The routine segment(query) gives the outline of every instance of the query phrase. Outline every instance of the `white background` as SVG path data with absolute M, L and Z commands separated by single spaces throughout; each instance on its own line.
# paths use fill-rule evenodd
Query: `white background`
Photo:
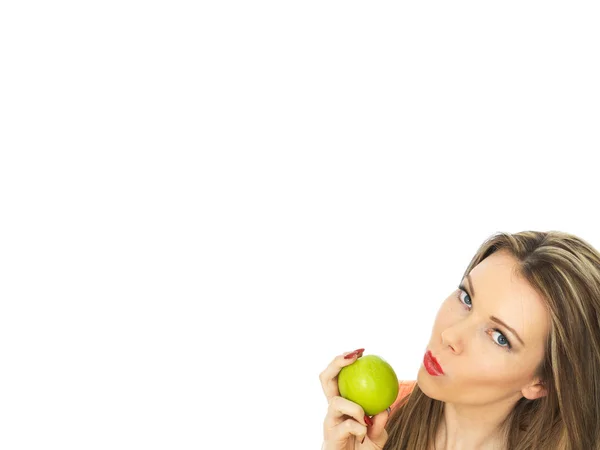
M 0 441 L 1 449 L 320 449 L 326 405 L 317 376 L 335 355 L 361 347 L 388 360 L 402 379 L 415 379 L 439 303 L 454 290 L 479 244 L 496 231 L 559 230 L 573 233 L 600 247 L 597 192 L 600 109 L 599 8 L 591 2 L 419 2 L 419 6 L 394 2 L 319 1 L 215 2 L 148 1 L 58 2 L 5 1 L 0 6 Z

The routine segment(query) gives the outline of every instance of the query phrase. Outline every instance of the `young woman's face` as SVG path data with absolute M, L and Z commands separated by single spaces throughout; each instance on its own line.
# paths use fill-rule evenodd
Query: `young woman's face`
M 427 348 L 441 366 L 444 375 L 434 376 L 428 373 L 425 364 L 421 364 L 418 375 L 419 388 L 428 396 L 446 402 L 479 405 L 502 401 L 513 401 L 521 396 L 520 391 L 534 381 L 535 371 L 544 356 L 544 349 L 550 326 L 550 318 L 543 298 L 531 288 L 529 284 L 515 273 L 516 259 L 508 253 L 500 251 L 489 256 L 473 269 L 467 278 L 461 280 L 465 290 L 456 290 L 443 302 L 436 317 L 430 340 Z M 492 318 L 499 319 L 514 330 L 515 334 Z

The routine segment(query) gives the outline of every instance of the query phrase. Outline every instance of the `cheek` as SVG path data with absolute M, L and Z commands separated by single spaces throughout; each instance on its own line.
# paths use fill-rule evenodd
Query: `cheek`
M 487 353 L 489 354 L 478 357 L 475 354 L 471 363 L 475 369 L 473 372 L 478 378 L 489 380 L 499 379 L 500 380 L 506 380 L 506 374 L 507 376 L 506 368 L 500 359 L 493 356 L 493 354 Z
M 508 392 L 518 391 L 527 380 L 512 369 L 503 364 L 485 363 L 480 362 L 472 373 L 465 375 L 460 384 L 474 390 L 475 397 L 474 400 L 478 397 L 482 398 L 487 395 L 496 396 Z
M 460 364 L 460 373 L 462 380 L 468 384 L 489 386 L 498 388 L 502 391 L 508 387 L 520 385 L 526 378 L 526 372 L 521 366 L 520 362 L 503 349 L 496 346 L 486 334 L 482 332 L 480 337 L 472 339 L 469 346 L 461 356 L 462 360 Z

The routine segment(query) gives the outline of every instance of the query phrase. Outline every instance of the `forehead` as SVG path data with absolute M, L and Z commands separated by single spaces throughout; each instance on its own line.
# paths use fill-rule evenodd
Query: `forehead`
M 473 295 L 477 304 L 487 317 L 494 315 L 516 330 L 527 346 L 536 343 L 542 343 L 547 335 L 550 321 L 546 303 L 542 296 L 532 288 L 528 281 L 518 274 L 518 262 L 510 253 L 499 251 L 489 256 L 475 267 L 470 273 L 474 291 Z

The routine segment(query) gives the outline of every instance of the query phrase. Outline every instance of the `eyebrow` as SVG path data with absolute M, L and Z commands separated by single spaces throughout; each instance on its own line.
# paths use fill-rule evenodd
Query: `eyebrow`
M 519 341 L 525 348 L 525 344 L 516 331 L 500 319 L 494 316 L 490 316 L 490 320 L 491 320 L 501 325 L 511 332 Z M 475 292 L 473 283 L 469 273 L 466 277 L 472 293 L 467 292 L 472 299 L 475 299 Z

